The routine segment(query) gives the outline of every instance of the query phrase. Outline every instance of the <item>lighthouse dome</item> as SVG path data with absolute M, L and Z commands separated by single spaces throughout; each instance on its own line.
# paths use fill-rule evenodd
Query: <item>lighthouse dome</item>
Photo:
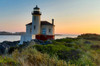
M 33 9 L 40 9 L 36 4 L 36 7 Z

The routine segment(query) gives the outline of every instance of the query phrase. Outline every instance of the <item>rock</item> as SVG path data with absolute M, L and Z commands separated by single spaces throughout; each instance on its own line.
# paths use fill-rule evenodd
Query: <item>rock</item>
M 6 48 L 4 48 L 1 44 L 0 46 L 0 55 L 4 53 Z
M 4 42 L 0 43 L 0 54 L 3 54 L 8 51 L 10 47 L 16 47 L 18 45 L 19 41 L 12 41 L 14 42 L 8 41 L 2 41 Z
M 52 41 L 50 40 L 45 41 L 34 39 L 34 42 L 37 44 L 45 45 L 48 44 L 52 44 Z
M 96 49 L 100 49 L 100 45 L 91 45 L 91 48 Z
M 48 40 L 49 41 L 45 41 L 45 44 L 52 44 L 52 41 Z
M 91 44 L 91 42 L 89 41 L 85 41 L 84 44 Z

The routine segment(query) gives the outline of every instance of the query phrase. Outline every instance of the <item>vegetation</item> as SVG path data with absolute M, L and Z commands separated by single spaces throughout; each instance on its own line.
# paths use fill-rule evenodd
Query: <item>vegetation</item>
M 96 41 L 100 40 L 100 35 L 96 34 L 92 34 L 86 33 L 88 34 L 83 34 L 78 36 L 78 38 L 81 38 L 89 40 L 98 40 Z
M 58 60 L 56 56 L 54 56 L 50 57 L 48 54 L 44 53 L 44 54 L 37 51 L 36 49 L 32 48 L 30 46 L 24 49 L 20 52 L 18 52 L 20 51 L 16 49 L 12 54 L 10 57 L 10 55 L 6 57 L 7 56 L 3 57 L 0 57 L 0 63 L 1 65 L 0 66 L 66 66 L 70 64 L 71 65 L 70 63 L 67 63 L 63 60 Z
M 1 64 L 0 66 L 99 66 L 100 64 L 100 44 L 99 35 L 93 34 L 83 34 L 81 35 L 76 38 L 67 38 L 54 40 L 53 39 L 52 44 L 43 45 L 37 44 L 32 44 L 32 42 L 28 45 L 26 44 L 15 47 L 11 47 L 9 50 L 7 55 L 0 56 L 0 64 Z

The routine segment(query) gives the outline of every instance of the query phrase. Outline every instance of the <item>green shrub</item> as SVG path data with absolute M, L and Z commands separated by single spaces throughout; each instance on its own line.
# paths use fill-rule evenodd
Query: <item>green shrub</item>
M 58 60 L 57 57 L 51 57 L 47 54 L 45 54 L 47 53 L 43 54 L 39 52 L 35 49 L 30 47 L 27 48 L 23 50 L 22 51 L 21 53 L 17 51 L 17 50 L 13 52 L 13 58 L 18 61 L 21 61 L 19 62 L 23 65 L 22 66 L 28 65 L 26 66 L 57 66 L 55 65 L 60 66 L 67 66 L 67 63 L 66 62 L 62 60 Z
M 0 66 L 19 66 L 21 64 L 17 62 L 15 62 L 17 61 L 12 58 L 8 57 L 1 57 L 0 55 Z
M 16 49 L 18 49 L 18 47 L 10 47 L 8 51 L 9 55 L 10 54 Z
M 79 39 L 75 38 L 64 38 L 62 39 L 56 39 L 55 41 L 59 42 L 63 42 L 70 43 Z
M 86 33 L 88 34 L 82 34 L 78 36 L 78 38 L 90 40 L 96 40 L 100 41 L 100 35 L 96 34 L 92 34 Z
M 39 51 L 43 53 L 46 53 L 50 55 L 51 56 L 52 56 L 56 55 L 59 59 L 64 60 L 68 62 L 71 60 L 76 61 L 80 58 L 81 54 L 81 52 L 77 49 L 75 49 L 76 47 L 75 48 L 71 46 L 76 46 L 74 44 L 70 45 L 68 43 L 68 46 L 61 44 L 56 45 L 54 44 L 49 44 L 47 45 L 34 45 L 33 47 L 37 49 Z

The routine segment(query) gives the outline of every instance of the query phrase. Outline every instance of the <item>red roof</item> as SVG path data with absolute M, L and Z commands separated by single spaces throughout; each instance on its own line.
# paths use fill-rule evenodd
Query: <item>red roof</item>
M 53 27 L 53 24 L 47 21 L 41 21 L 41 25 L 52 25 Z M 32 25 L 32 21 L 31 23 L 25 24 L 28 25 Z

